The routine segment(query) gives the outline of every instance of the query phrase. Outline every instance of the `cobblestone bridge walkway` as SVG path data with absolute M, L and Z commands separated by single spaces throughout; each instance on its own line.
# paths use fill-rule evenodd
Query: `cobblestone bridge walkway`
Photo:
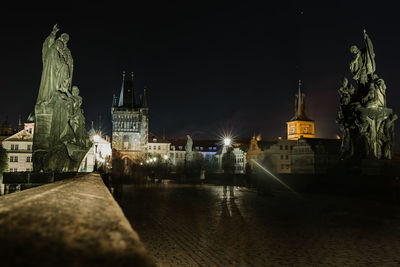
M 245 188 L 236 188 L 230 190 L 221 186 L 160 184 L 161 185 L 124 186 L 120 203 L 128 219 L 141 238 L 151 255 L 160 266 L 400 266 L 400 208 L 376 201 L 345 197 L 309 195 L 298 196 L 288 193 L 276 192 L 271 196 L 264 196 Z

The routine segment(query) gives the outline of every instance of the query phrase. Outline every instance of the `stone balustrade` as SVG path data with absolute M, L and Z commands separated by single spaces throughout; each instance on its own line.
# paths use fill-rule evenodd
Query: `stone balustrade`
M 153 260 L 147 256 L 146 251 L 138 236 L 125 217 L 121 209 L 106 187 L 98 174 L 91 173 L 29 189 L 0 197 L 0 261 L 2 266 L 64 266 L 154 266 Z

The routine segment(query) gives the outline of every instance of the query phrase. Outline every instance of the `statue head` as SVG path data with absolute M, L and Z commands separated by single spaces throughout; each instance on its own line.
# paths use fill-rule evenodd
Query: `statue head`
M 57 50 L 59 51 L 63 49 L 64 47 L 64 45 L 63 41 L 62 41 L 59 39 L 55 41 L 54 44 Z
M 64 33 L 58 38 L 61 39 L 64 44 L 68 44 L 67 43 L 69 40 L 69 35 L 66 33 Z
M 359 52 L 359 50 L 357 46 L 356 45 L 352 45 L 350 48 L 350 52 L 354 55 L 358 54 Z
M 78 96 L 79 94 L 79 88 L 76 86 L 72 86 L 72 95 L 74 96 Z

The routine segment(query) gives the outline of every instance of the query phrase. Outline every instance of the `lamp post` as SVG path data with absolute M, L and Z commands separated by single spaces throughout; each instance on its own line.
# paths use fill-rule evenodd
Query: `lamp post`
M 95 144 L 95 151 L 94 156 L 95 158 L 94 171 L 97 171 L 97 146 L 99 145 Z
M 95 146 L 93 147 L 95 148 L 94 151 L 95 162 L 94 165 L 94 171 L 97 171 L 98 167 L 97 159 L 98 149 L 98 143 L 100 139 L 100 136 L 98 135 L 94 135 L 93 137 L 93 141 Z

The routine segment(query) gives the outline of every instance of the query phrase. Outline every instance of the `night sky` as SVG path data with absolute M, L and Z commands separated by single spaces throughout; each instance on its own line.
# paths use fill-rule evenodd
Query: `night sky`
M 1 9 L 0 61 L 1 87 L 0 122 L 4 121 L 7 115 L 11 124 L 16 125 L 20 113 L 25 120 L 34 107 L 39 87 L 42 68 L 41 49 L 44 40 L 50 33 L 54 24 L 58 23 L 60 29 L 59 34 L 65 32 L 70 35 L 69 45 L 74 61 L 73 85 L 79 85 L 88 129 L 92 120 L 97 124 L 98 116 L 102 115 L 103 129 L 109 135 L 111 131 L 110 112 L 113 94 L 119 95 L 123 70 L 135 73 L 135 87 L 137 100 L 147 84 L 150 110 L 150 131 L 161 136 L 164 128 L 168 138 L 184 137 L 188 133 L 194 138 L 214 138 L 224 131 L 231 131 L 235 136 L 250 137 L 255 133 L 267 137 L 286 137 L 286 122 L 294 115 L 294 97 L 297 91 L 298 80 L 301 79 L 306 97 L 307 115 L 315 120 L 317 137 L 334 138 L 339 132 L 335 120 L 338 107 L 337 90 L 344 76 L 351 77 L 348 67 L 350 59 L 349 47 L 353 44 L 363 46 L 362 29 L 366 29 L 375 47 L 377 74 L 385 80 L 387 87 L 387 105 L 400 115 L 400 77 L 399 72 L 400 50 L 399 17 L 397 8 L 376 0 L 374 6 L 365 2 L 329 1 L 318 5 L 286 1 L 282 4 L 257 5 L 249 3 L 209 4 L 203 1 L 192 1 L 158 4 L 151 1 L 135 3 L 131 6 L 113 1 L 89 6 L 76 5 L 70 6 L 68 2 L 59 2 L 51 11 L 33 12 L 28 8 Z M 399 122 L 397 120 L 396 131 L 399 140 Z

